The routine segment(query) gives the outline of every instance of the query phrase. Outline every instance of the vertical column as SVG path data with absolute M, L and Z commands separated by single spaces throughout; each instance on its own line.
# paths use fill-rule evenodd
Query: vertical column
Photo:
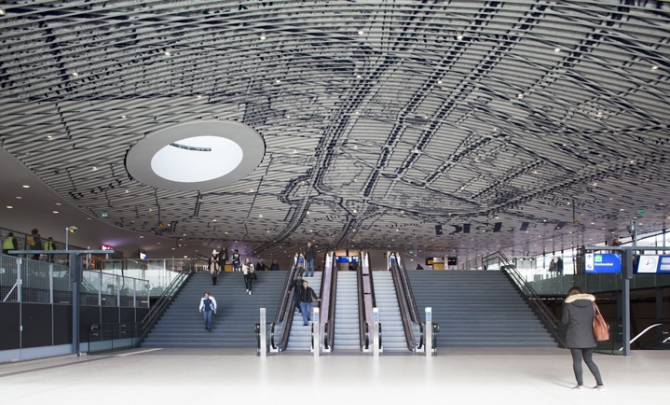
M 633 275 L 633 250 L 627 249 L 622 252 L 624 260 L 623 265 L 624 267 L 622 273 L 623 280 L 622 293 L 622 324 L 623 356 L 630 356 L 630 322 L 631 318 L 630 299 L 630 280 Z
M 380 349 L 380 345 L 379 322 L 379 313 L 378 308 L 374 307 L 373 310 L 373 357 L 379 357 Z
M 261 358 L 267 358 L 267 329 L 266 312 L 266 308 L 260 308 L 260 354 Z
M 432 340 L 433 340 L 432 332 L 433 328 L 432 323 L 432 307 L 425 307 L 425 320 L 426 320 L 424 332 L 425 334 L 425 354 L 427 359 L 430 359 L 432 357 L 433 349 L 433 344 Z
M 20 336 L 19 344 L 19 348 L 23 348 L 23 327 L 22 304 L 22 265 L 23 261 L 20 257 L 16 259 L 17 265 L 17 278 L 16 282 L 17 294 L 17 298 L 19 305 L 19 320 L 20 324 L 19 328 Z
M 52 304 L 54 303 L 54 294 L 53 273 L 53 263 L 49 263 L 49 303 Z
M 72 286 L 72 353 L 79 356 L 80 344 L 79 346 L 80 328 L 80 288 L 82 268 L 81 257 L 80 257 L 74 253 L 70 253 L 70 274 Z
M 313 335 L 312 344 L 312 349 L 314 354 L 314 358 L 317 359 L 319 358 L 321 346 L 320 335 L 320 331 L 319 324 L 320 326 L 319 308 L 315 306 L 312 310 L 312 317 L 313 321 L 312 326 L 312 337 Z

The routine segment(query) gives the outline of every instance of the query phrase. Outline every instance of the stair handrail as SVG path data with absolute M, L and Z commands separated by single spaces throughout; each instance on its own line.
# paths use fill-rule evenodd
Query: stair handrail
M 521 293 L 556 341 L 563 347 L 565 347 L 564 339 L 561 333 L 561 323 L 551 311 L 547 307 L 533 288 L 518 271 L 513 263 L 503 253 L 499 251 L 482 258 L 482 264 L 492 258 L 498 258 L 502 264 L 501 269 L 509 278 Z
M 664 335 L 670 335 L 670 329 L 666 330 L 662 329 L 668 325 L 668 323 L 660 322 L 661 323 L 656 323 L 649 326 L 630 340 L 630 345 L 636 341 L 648 332 L 656 328 L 661 327 L 660 336 L 657 336 L 642 342 L 639 347 L 642 348 L 652 347 L 660 341 L 661 344 L 667 343 L 670 339 L 670 337 L 664 338 Z M 618 350 L 623 352 L 623 346 Z M 653 344 L 650 342 L 656 342 Z
M 138 332 L 136 337 L 138 338 L 132 347 L 138 347 L 147 336 L 155 324 L 160 318 L 191 277 L 195 272 L 196 264 L 200 261 L 206 262 L 209 258 L 200 254 L 196 254 L 184 265 L 182 269 L 160 295 L 148 313 L 144 316 L 140 322 L 128 323 L 96 323 L 91 325 L 89 333 L 89 343 L 91 335 L 96 335 L 106 329 L 112 332 L 120 331 L 130 325 L 133 325 L 135 331 Z
M 410 290 L 406 287 L 407 283 L 403 282 L 401 272 L 401 268 L 396 253 L 388 252 L 389 256 L 396 259 L 391 261 L 391 266 L 390 270 L 401 315 L 408 350 L 415 352 L 420 351 L 423 347 L 423 323 L 419 321 L 413 320 L 411 307 L 416 308 L 416 303 L 409 294 Z M 414 333 L 414 325 L 418 325 L 420 335 L 418 342 Z
M 288 333 L 290 333 L 290 324 L 292 323 L 294 310 L 293 299 L 294 290 L 291 285 L 295 278 L 299 269 L 299 260 L 295 257 L 289 270 L 283 286 L 283 290 L 275 317 L 270 327 L 270 346 L 272 351 L 281 351 L 285 350 L 288 343 Z M 282 324 L 281 335 L 277 343 L 276 334 L 276 328 Z
M 323 332 L 324 338 L 323 345 L 324 351 L 329 352 L 333 351 L 333 344 L 335 341 L 335 304 L 337 301 L 337 276 L 339 272 L 335 263 L 335 252 L 331 252 L 331 257 L 330 261 L 331 266 L 330 279 L 330 294 L 328 298 L 328 313 L 326 322 L 323 326 Z M 326 261 L 326 267 L 328 264 Z M 324 300 L 320 301 L 324 303 Z
M 334 334 L 334 328 L 331 327 L 334 323 L 336 285 L 337 281 L 337 271 L 334 267 L 335 259 L 335 252 L 327 252 L 325 257 L 324 270 L 321 286 L 321 292 L 319 296 L 322 299 L 321 304 L 322 313 L 320 315 L 320 323 L 322 327 L 321 332 L 324 352 L 328 352 L 332 351 L 332 345 Z
M 369 351 L 371 342 L 370 333 L 374 325 L 373 308 L 377 306 L 375 299 L 374 281 L 372 279 L 372 271 L 370 271 L 370 254 L 362 251 L 359 254 L 359 261 L 360 265 L 358 271 L 358 280 L 359 302 L 358 312 L 359 318 L 359 325 L 361 328 L 361 349 L 364 351 Z M 365 283 L 367 277 L 368 284 Z

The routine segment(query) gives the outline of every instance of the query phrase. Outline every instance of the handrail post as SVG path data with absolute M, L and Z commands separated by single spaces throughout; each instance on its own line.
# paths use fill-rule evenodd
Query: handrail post
M 266 341 L 267 335 L 266 308 L 260 308 L 260 357 L 264 360 L 267 356 L 267 343 Z
M 313 319 L 312 328 L 312 332 L 313 336 L 312 341 L 312 350 L 314 354 L 314 359 L 316 360 L 319 358 L 321 345 L 320 342 L 320 329 L 319 324 L 320 326 L 319 308 L 315 306 L 312 310 L 312 321 Z
M 375 307 L 373 310 L 373 357 L 379 357 L 381 349 L 380 345 L 379 322 L 379 310 Z
M 427 359 L 431 359 L 433 352 L 432 345 L 433 347 L 433 332 L 432 334 L 433 329 L 432 316 L 432 307 L 425 307 L 425 318 L 426 322 L 425 327 L 426 332 L 425 333 L 425 354 Z

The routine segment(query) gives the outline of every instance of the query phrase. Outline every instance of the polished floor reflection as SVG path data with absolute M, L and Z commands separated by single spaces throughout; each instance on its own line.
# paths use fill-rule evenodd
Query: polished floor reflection
M 595 355 L 608 391 L 603 393 L 590 389 L 583 392 L 573 392 L 574 380 L 569 352 L 561 349 L 445 349 L 432 359 L 410 355 L 383 355 L 379 358 L 356 354 L 325 355 L 316 360 L 308 354 L 283 354 L 261 359 L 251 350 L 225 350 L 161 349 L 150 351 L 140 350 L 96 356 L 69 357 L 0 365 L 0 391 L 3 403 L 39 404 L 82 403 L 110 404 L 129 403 L 181 404 L 204 401 L 209 403 L 284 404 L 306 403 L 351 405 L 364 402 L 399 404 L 405 403 L 452 404 L 481 404 L 525 401 L 546 404 L 564 404 L 568 401 L 587 401 L 591 404 L 659 403 L 670 397 L 670 351 L 634 351 L 630 358 Z M 585 382 L 588 386 L 596 385 L 586 369 Z

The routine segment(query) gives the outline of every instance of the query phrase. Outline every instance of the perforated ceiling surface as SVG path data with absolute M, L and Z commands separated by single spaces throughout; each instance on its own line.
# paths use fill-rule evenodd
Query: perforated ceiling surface
M 284 254 L 312 239 L 324 250 L 327 246 L 457 251 L 459 257 L 500 249 L 536 253 L 603 241 L 628 234 L 625 229 L 631 218 L 640 222 L 640 232 L 662 229 L 668 210 L 669 101 L 670 4 L 658 1 L 155 1 L 4 1 L 0 18 L 0 138 L 3 148 L 21 161 L 44 182 L 83 211 L 124 228 L 212 246 L 246 244 L 261 255 Z M 234 185 L 204 192 L 160 190 L 142 184 L 130 177 L 123 162 L 130 148 L 152 132 L 181 123 L 209 119 L 238 121 L 253 127 L 264 137 L 267 152 L 258 168 Z M 435 225 L 442 225 L 443 235 L 436 235 Z

